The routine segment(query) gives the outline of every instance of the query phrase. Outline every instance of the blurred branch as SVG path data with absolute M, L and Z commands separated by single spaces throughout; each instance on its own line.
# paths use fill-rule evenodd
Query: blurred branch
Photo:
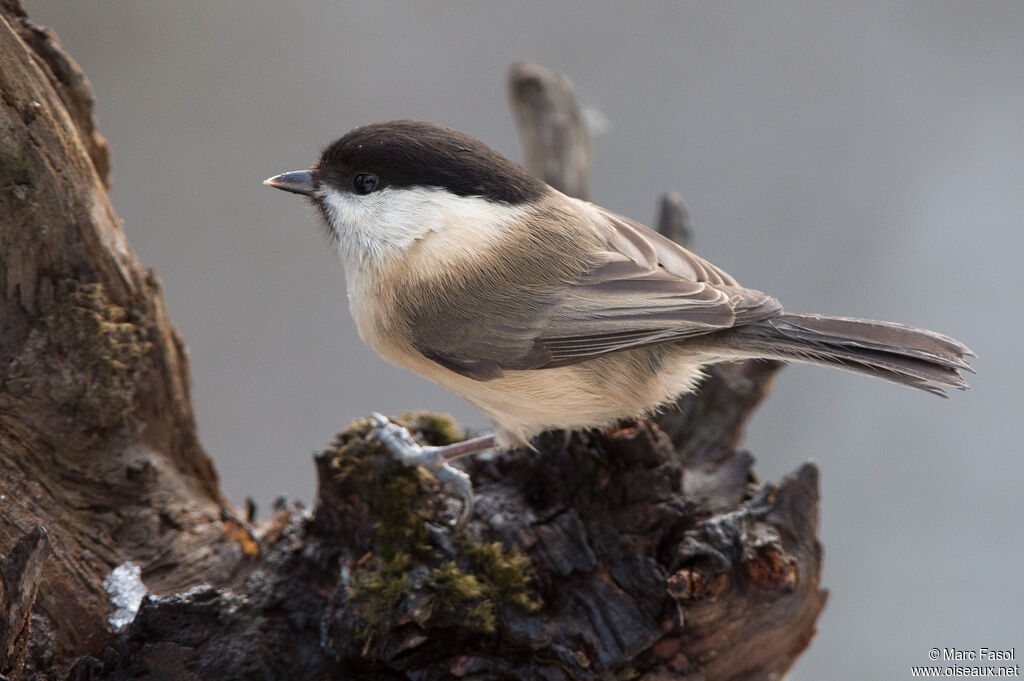
M 522 62 L 513 65 L 509 70 L 508 83 L 511 107 L 518 127 L 523 148 L 526 168 L 532 173 L 565 194 L 587 200 L 589 196 L 590 142 L 582 110 L 576 99 L 571 81 L 566 76 L 534 63 Z
M 681 195 L 677 192 L 669 192 L 662 195 L 659 206 L 659 211 L 656 223 L 658 232 L 685 247 L 690 247 L 692 239 L 692 231 L 688 213 Z

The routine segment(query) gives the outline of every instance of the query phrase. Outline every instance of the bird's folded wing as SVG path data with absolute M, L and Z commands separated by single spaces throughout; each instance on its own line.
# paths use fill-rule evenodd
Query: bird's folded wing
M 774 316 L 781 308 L 776 300 L 760 292 L 740 287 L 728 274 L 646 227 L 600 208 L 593 217 L 607 241 L 607 250 L 592 254 L 589 269 L 569 281 L 541 286 L 526 284 L 514 287 L 517 293 L 499 301 L 482 291 L 463 290 L 457 294 L 461 307 L 447 310 L 447 322 L 430 324 L 426 317 L 410 320 L 414 344 L 421 353 L 453 371 L 483 381 L 501 376 L 505 370 L 531 370 L 571 365 L 610 353 L 676 341 Z

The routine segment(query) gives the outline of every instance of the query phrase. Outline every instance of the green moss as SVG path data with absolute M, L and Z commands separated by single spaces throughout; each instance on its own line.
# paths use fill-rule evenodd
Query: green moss
M 439 626 L 453 626 L 458 624 L 467 628 L 487 633 L 493 633 L 496 625 L 496 611 L 494 602 L 485 599 L 485 588 L 475 576 L 462 570 L 455 562 L 450 560 L 431 570 L 424 586 L 426 594 L 425 604 L 428 624 Z
M 531 594 L 530 581 L 528 570 L 530 566 L 529 558 L 514 547 L 506 552 L 499 542 L 483 544 L 467 544 L 463 549 L 467 555 L 475 573 L 479 575 L 484 585 L 486 596 L 500 606 L 508 604 L 517 606 L 529 612 L 533 612 L 540 608 L 541 602 Z
M 412 433 L 420 435 L 425 442 L 431 445 L 442 446 L 462 441 L 464 436 L 456 421 L 450 414 L 440 414 L 423 410 L 404 413 L 400 420 Z
M 375 525 L 377 550 L 375 554 L 386 558 L 403 554 L 421 560 L 430 554 L 427 525 L 428 513 L 424 506 L 425 492 L 421 487 L 424 483 L 421 472 L 415 468 L 409 468 L 392 459 L 379 443 L 365 438 L 371 429 L 368 422 L 361 421 L 337 436 L 336 451 L 329 464 L 335 472 L 334 478 L 340 486 L 347 486 L 368 504 L 370 514 L 379 519 Z
M 372 644 L 383 639 L 394 624 L 400 606 L 414 588 L 410 573 L 413 567 L 430 559 L 432 553 L 427 525 L 428 510 L 425 506 L 425 480 L 417 469 L 406 467 L 393 460 L 378 442 L 368 436 L 373 426 L 366 420 L 359 420 L 337 436 L 328 465 L 333 472 L 333 483 L 346 494 L 355 494 L 367 506 L 366 512 L 376 519 L 372 557 L 354 569 L 349 594 L 363 623 L 358 633 L 369 653 L 373 653 Z
M 482 634 L 493 634 L 498 627 L 500 610 L 510 606 L 533 612 L 541 606 L 531 589 L 528 557 L 515 549 L 505 551 L 499 543 L 481 543 L 464 529 L 457 531 L 446 551 L 431 543 L 428 521 L 440 525 L 440 488 L 433 476 L 397 464 L 367 435 L 372 427 L 363 421 L 339 436 L 337 454 L 330 463 L 340 483 L 347 483 L 378 517 L 371 559 L 361 561 L 354 569 L 349 595 L 363 624 L 358 632 L 367 653 L 373 655 L 392 629 L 413 622 L 425 629 L 462 627 Z M 458 427 L 450 418 L 419 412 L 404 418 L 399 422 L 421 435 L 430 429 L 432 442 L 442 443 L 446 437 L 458 441 Z
M 416 507 L 415 501 L 418 489 L 417 472 L 408 468 L 409 473 L 404 472 L 397 474 L 383 485 L 383 492 L 378 504 L 381 520 L 376 523 L 377 538 L 381 554 L 387 556 L 407 554 L 412 558 L 422 559 L 429 555 L 431 548 L 428 542 L 427 518 L 425 513 Z
M 380 561 L 376 570 L 362 570 L 356 573 L 349 591 L 349 596 L 358 608 L 360 616 L 364 623 L 358 634 L 368 651 L 371 644 L 384 638 L 393 624 L 394 616 L 400 604 L 409 591 L 408 572 L 411 562 L 409 554 L 397 554 Z
M 464 548 L 455 559 L 445 559 L 436 549 L 418 558 L 407 552 L 380 555 L 375 566 L 358 570 L 349 593 L 366 625 L 357 633 L 372 653 L 371 643 L 382 641 L 391 628 L 411 619 L 426 629 L 459 627 L 489 635 L 496 631 L 500 610 L 504 607 L 516 607 L 531 613 L 538 610 L 542 603 L 532 592 L 528 573 L 529 559 L 517 550 L 504 551 L 499 543 L 476 545 L 465 538 L 458 542 Z M 415 573 L 428 569 L 425 579 Z

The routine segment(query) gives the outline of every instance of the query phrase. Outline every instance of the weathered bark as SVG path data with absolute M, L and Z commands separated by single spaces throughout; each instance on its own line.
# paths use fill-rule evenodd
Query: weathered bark
M 537 451 L 504 452 L 466 462 L 478 497 L 476 514 L 463 528 L 450 527 L 459 504 L 425 472 L 401 467 L 383 452 L 366 423 L 355 423 L 316 459 L 319 487 L 313 512 L 285 503 L 252 535 L 225 514 L 215 472 L 196 437 L 189 398 L 186 350 L 165 313 L 157 281 L 131 253 L 104 191 L 110 180 L 105 144 L 96 130 L 88 82 L 51 33 L 30 24 L 15 0 L 0 0 L 0 398 L 0 674 L 16 679 L 287 679 L 606 678 L 761 679 L 781 675 L 810 641 L 825 595 L 818 585 L 822 552 L 816 538 L 817 470 L 809 463 L 778 486 L 759 486 L 751 470 L 753 458 L 738 449 L 744 419 L 767 392 L 776 365 L 749 362 L 716 369 L 700 389 L 654 423 L 636 421 L 607 433 L 547 434 L 536 440 Z M 580 195 L 587 185 L 586 137 L 574 98 L 513 85 L 541 67 L 518 65 L 511 86 L 518 117 L 555 126 L 527 137 L 529 159 L 559 156 L 568 161 L 544 165 L 545 178 Z M 128 561 L 136 563 L 151 594 L 127 629 L 116 631 L 107 622 L 115 607 L 102 586 L 112 569 Z M 459 437 L 452 423 L 419 414 L 405 420 L 426 441 L 440 443 Z M 535 82 L 564 87 L 564 76 L 544 77 Z
M 154 588 L 172 589 L 209 578 L 222 579 L 237 561 L 230 543 L 224 543 L 216 473 L 196 438 L 188 390 L 188 369 L 184 346 L 167 316 L 156 277 L 142 266 L 127 244 L 105 192 L 110 176 L 105 143 L 95 129 L 89 83 L 52 33 L 29 22 L 16 2 L 5 2 L 0 23 L 0 393 L 0 452 L 4 464 L 0 483 L 0 554 L 8 554 L 20 539 L 42 525 L 48 534 L 54 557 L 46 563 L 32 613 L 40 626 L 53 634 L 47 654 L 58 661 L 99 649 L 114 640 L 105 621 L 112 608 L 100 582 L 113 566 L 130 559 L 141 565 Z

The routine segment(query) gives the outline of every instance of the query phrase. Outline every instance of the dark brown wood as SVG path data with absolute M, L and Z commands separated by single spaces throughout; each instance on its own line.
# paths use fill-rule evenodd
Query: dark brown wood
M 41 526 L 37 526 L 31 533 L 21 538 L 15 545 L 8 556 L 0 556 L 0 603 L 4 604 L 4 609 L 0 614 L 0 669 L 15 669 L 23 665 L 30 632 L 30 613 L 34 604 L 41 579 L 43 566 L 50 554 L 50 548 L 47 534 Z
M 105 192 L 110 179 L 105 143 L 96 130 L 88 82 L 52 33 L 30 23 L 16 0 L 0 0 L 0 453 L 0 674 L 12 679 L 452 679 L 766 679 L 781 676 L 808 643 L 826 594 L 819 588 L 821 549 L 816 539 L 817 469 L 809 463 L 778 485 L 758 485 L 750 456 L 738 448 L 745 417 L 767 393 L 776 365 L 750 362 L 715 369 L 700 390 L 654 422 L 638 421 L 605 432 L 547 433 L 536 440 L 536 451 L 518 450 L 464 461 L 477 489 L 476 514 L 462 527 L 451 526 L 462 505 L 424 471 L 402 467 L 383 451 L 368 422 L 356 422 L 316 458 L 319 489 L 313 512 L 284 501 L 253 531 L 224 504 L 212 465 L 197 441 L 189 398 L 187 355 L 164 309 L 158 282 L 132 255 Z M 574 120 L 566 137 L 533 135 L 534 153 L 564 159 L 547 167 L 575 194 L 584 194 L 588 164 L 575 99 L 563 97 L 547 103 L 549 121 Z M 114 631 L 111 571 L 129 561 L 138 566 L 149 594 L 128 627 Z M 402 419 L 425 443 L 448 444 L 463 436 L 442 417 L 419 413 Z M 517 74 L 543 74 L 538 82 L 568 83 L 535 65 L 518 65 Z

